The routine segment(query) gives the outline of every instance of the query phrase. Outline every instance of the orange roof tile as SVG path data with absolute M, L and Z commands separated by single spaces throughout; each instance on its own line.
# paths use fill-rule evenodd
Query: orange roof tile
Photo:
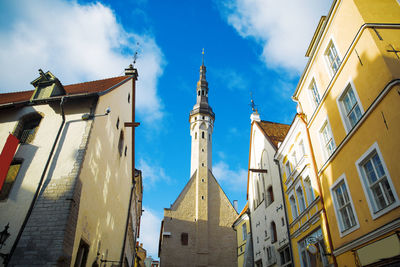
M 237 217 L 233 224 L 234 224 L 240 219 L 243 214 L 245 214 L 248 209 L 248 202 L 246 202 L 246 204 L 242 211 L 240 213 Z
M 68 85 L 64 85 L 64 88 L 67 94 L 67 95 L 71 95 L 85 93 L 90 93 L 101 92 L 111 88 L 112 87 L 129 78 L 131 76 L 120 76 L 106 79 L 87 82 L 75 84 Z M 32 97 L 34 90 L 28 90 L 30 91 L 25 91 L 0 94 L 0 104 L 14 103 L 18 102 L 27 101 Z
M 290 125 L 278 123 L 267 121 L 259 121 L 261 122 L 257 122 L 257 123 L 264 132 L 264 134 L 268 136 L 271 141 L 275 146 L 276 147 L 278 147 L 278 143 L 283 141 L 290 128 Z

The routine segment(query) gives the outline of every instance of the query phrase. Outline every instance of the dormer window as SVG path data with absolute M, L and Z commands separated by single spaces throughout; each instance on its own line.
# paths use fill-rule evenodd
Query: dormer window
M 33 140 L 36 133 L 42 117 L 40 114 L 36 113 L 32 113 L 25 116 L 20 120 L 13 134 L 15 136 L 19 139 L 21 144 L 30 144 Z

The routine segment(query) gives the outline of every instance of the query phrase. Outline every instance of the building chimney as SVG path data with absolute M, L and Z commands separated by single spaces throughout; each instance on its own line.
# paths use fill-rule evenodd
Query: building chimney
M 234 200 L 233 203 L 234 208 L 236 211 L 237 213 L 238 211 L 238 200 Z
M 137 69 L 132 66 L 134 65 L 130 64 L 128 68 L 125 68 L 125 75 L 128 76 L 134 76 L 135 80 L 137 80 L 138 74 Z

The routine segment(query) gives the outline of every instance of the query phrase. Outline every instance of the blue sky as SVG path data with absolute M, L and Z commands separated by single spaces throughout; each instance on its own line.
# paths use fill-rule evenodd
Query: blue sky
M 136 166 L 143 171 L 144 185 L 144 212 L 140 239 L 150 255 L 156 258 L 160 223 L 164 208 L 172 204 L 190 177 L 190 156 L 189 113 L 195 103 L 195 93 L 201 62 L 201 49 L 205 48 L 205 62 L 209 87 L 209 101 L 216 115 L 213 139 L 213 173 L 231 201 L 238 200 L 240 210 L 245 205 L 250 127 L 250 91 L 263 120 L 290 123 L 295 113 L 295 103 L 290 99 L 306 61 L 304 55 L 321 15 L 327 15 L 332 0 L 288 0 L 176 1 L 147 0 L 83 1 L 49 0 L 32 1 L 0 1 L 0 92 L 31 90 L 30 82 L 37 77 L 38 68 L 52 71 L 64 85 L 122 75 L 124 69 L 132 60 L 135 50 L 139 51 L 137 66 L 139 74 L 137 98 L 138 119 L 141 124 L 136 133 Z

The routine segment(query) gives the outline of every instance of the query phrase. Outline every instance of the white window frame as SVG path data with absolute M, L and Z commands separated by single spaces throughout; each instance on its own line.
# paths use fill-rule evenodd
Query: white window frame
M 319 105 L 321 102 L 321 96 L 320 96 L 318 88 L 319 88 L 318 84 L 316 83 L 316 79 L 313 77 L 310 82 L 308 88 L 309 97 L 312 105 L 315 110 Z M 315 93 L 316 93 L 318 97 L 318 101 L 316 101 L 316 98 Z M 315 84 L 315 92 L 314 89 L 313 84 L 314 86 Z
M 342 61 L 342 57 L 343 58 L 337 48 L 336 42 L 335 42 L 333 37 L 331 37 L 324 51 L 324 55 L 326 66 L 330 75 L 331 79 L 334 76 L 339 69 L 341 65 Z M 338 58 L 339 62 L 335 62 L 338 64 L 336 71 L 332 68 L 332 65 L 330 61 L 329 60 L 328 52 L 330 51 L 330 47 L 334 47 L 336 53 Z
M 293 161 L 293 169 L 294 169 L 296 168 L 298 164 L 297 153 L 295 148 L 293 148 L 293 150 L 291 154 L 291 157 Z
M 303 182 L 305 191 L 306 191 L 307 206 L 310 206 L 311 204 L 316 198 L 314 190 L 313 185 L 311 178 L 309 174 L 304 174 Z M 308 179 L 310 183 L 310 187 L 306 186 L 307 182 Z M 311 196 L 310 194 L 311 192 Z
M 341 238 L 347 235 L 356 230 L 360 227 L 357 215 L 355 210 L 353 201 L 351 195 L 350 189 L 347 182 L 346 176 L 347 175 L 343 174 L 331 185 L 330 190 L 331 196 L 334 207 L 334 211 L 336 216 L 336 220 L 339 231 L 340 236 Z M 339 212 L 339 206 L 336 195 L 336 188 L 342 183 L 344 184 L 349 198 L 349 202 L 355 221 L 355 225 L 347 229 L 344 229 L 344 226 L 342 217 L 340 213 Z
M 325 156 L 325 160 L 326 160 L 333 154 L 336 149 L 336 145 L 333 134 L 331 126 L 328 118 L 326 118 L 319 129 L 319 136 L 321 147 Z M 323 135 L 323 130 L 326 126 L 331 137 L 331 139 L 333 143 L 333 149 L 331 153 L 327 150 L 327 146 L 325 146 L 329 143 L 325 143 Z
M 289 158 L 285 164 L 285 169 L 287 176 L 286 178 L 288 179 L 292 173 L 292 169 L 290 165 L 291 165 L 290 162 Z
M 292 193 L 288 194 L 289 198 L 289 204 L 291 208 L 292 217 L 292 221 L 293 221 L 299 216 L 299 212 L 298 210 L 296 197 L 294 193 L 295 192 L 290 192 Z M 294 204 L 295 206 L 292 205 L 291 200 L 292 196 L 294 200 Z M 296 217 L 293 211 L 295 207 L 296 215 Z
M 367 201 L 370 211 L 371 215 L 374 220 L 387 213 L 400 205 L 399 199 L 397 194 L 396 189 L 393 184 L 392 180 L 377 142 L 375 142 L 355 163 L 361 182 Z M 385 172 L 388 183 L 392 191 L 394 198 L 394 202 L 384 208 L 380 210 L 377 210 L 374 198 L 369 188 L 368 179 L 365 175 L 362 164 L 366 162 L 367 158 L 369 158 L 375 151 L 379 157 L 382 166 Z
M 364 109 L 363 108 L 359 97 L 356 89 L 355 88 L 353 81 L 350 79 L 346 84 L 346 85 L 339 96 L 336 100 L 341 118 L 347 135 L 350 131 L 357 123 L 361 118 L 364 113 Z M 350 91 L 348 90 L 352 90 L 355 97 L 356 101 L 361 113 L 361 115 L 358 119 L 356 123 L 352 126 L 346 113 L 345 108 L 343 103 L 343 99 L 347 93 Z
M 245 241 L 247 238 L 247 226 L 245 221 L 244 224 L 242 226 L 242 241 Z
M 304 145 L 304 141 L 305 140 L 301 139 L 298 144 L 298 150 L 300 154 L 299 155 L 299 162 L 303 159 L 306 153 L 305 147 Z
M 303 188 L 301 184 L 301 182 L 299 182 L 297 186 L 295 188 L 295 193 L 297 198 L 298 204 L 299 215 L 300 214 L 301 214 L 305 211 L 307 207 L 306 203 L 305 196 Z M 302 204 L 305 204 L 302 206 L 304 206 L 302 210 L 301 205 L 301 200 L 298 194 L 299 189 L 301 190 L 302 198 Z

